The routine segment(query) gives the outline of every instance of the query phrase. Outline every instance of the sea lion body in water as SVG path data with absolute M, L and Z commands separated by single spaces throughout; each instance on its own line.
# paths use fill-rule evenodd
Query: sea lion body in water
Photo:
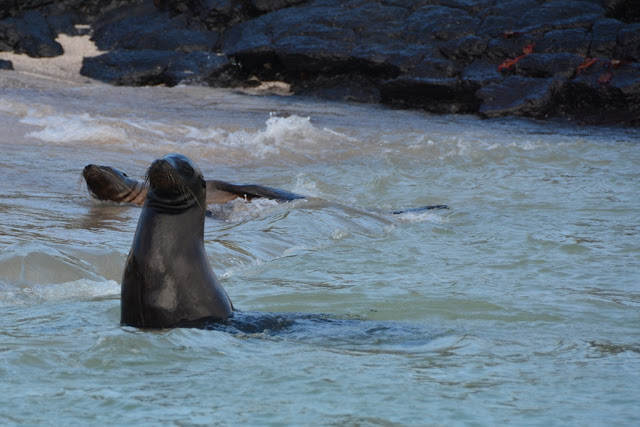
M 110 166 L 101 166 L 90 164 L 83 169 L 83 176 L 89 190 L 93 196 L 100 200 L 143 205 L 148 189 L 146 183 L 130 178 L 124 173 Z M 207 191 L 206 204 L 223 204 L 237 198 L 242 198 L 250 201 L 255 198 L 266 198 L 281 201 L 290 201 L 305 198 L 305 196 L 282 190 L 254 184 L 235 184 L 218 180 L 206 180 Z
M 121 324 L 142 328 L 166 328 L 180 326 L 192 326 L 199 323 L 224 320 L 232 316 L 233 308 L 231 301 L 211 269 L 204 247 L 204 229 L 206 185 L 199 168 L 184 155 L 170 154 L 153 162 L 147 173 L 148 189 L 131 249 L 126 262 L 123 274 L 121 296 Z

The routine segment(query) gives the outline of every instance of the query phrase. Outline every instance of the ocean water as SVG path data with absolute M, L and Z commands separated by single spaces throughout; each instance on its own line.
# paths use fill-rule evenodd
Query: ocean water
M 227 90 L 196 87 L 122 88 L 93 83 L 65 83 L 14 72 L 0 74 L 0 322 L 0 425 L 326 425 L 377 426 L 400 425 L 548 425 L 630 426 L 640 421 L 640 130 L 579 126 L 564 122 L 539 122 L 523 119 L 482 120 L 468 116 L 436 116 L 414 111 L 286 97 L 258 97 Z M 178 329 L 149 332 L 120 326 L 119 283 L 141 208 L 98 202 L 89 196 L 80 174 L 88 163 L 114 166 L 134 177 L 142 177 L 151 161 L 169 152 L 185 153 L 199 165 L 206 178 L 266 185 L 308 195 L 308 199 L 287 203 L 238 201 L 211 208 L 217 218 L 205 220 L 205 245 L 212 266 L 242 316 L 271 316 L 287 320 L 279 327 L 256 331 Z M 390 210 L 445 203 L 451 209 L 393 215 Z

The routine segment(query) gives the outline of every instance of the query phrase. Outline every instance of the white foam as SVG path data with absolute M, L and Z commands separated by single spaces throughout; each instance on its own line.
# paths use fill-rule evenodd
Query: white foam
M 264 129 L 254 131 L 242 129 L 231 131 L 218 127 L 208 127 L 200 128 L 190 125 L 167 123 L 139 117 L 131 117 L 116 120 L 109 117 L 87 113 L 59 113 L 43 104 L 35 108 L 8 102 L 0 102 L 0 111 L 7 111 L 22 116 L 21 123 L 42 128 L 27 133 L 27 136 L 51 143 L 65 144 L 79 142 L 121 144 L 157 149 L 163 146 L 165 151 L 180 151 L 184 148 L 197 151 L 201 155 L 215 155 L 219 160 L 228 156 L 234 158 L 261 159 L 276 156 L 295 162 L 327 153 L 334 153 L 345 141 L 338 134 L 314 127 L 309 117 L 292 116 L 286 117 L 279 117 L 272 115 L 266 121 Z
M 506 155 L 514 150 L 530 151 L 549 148 L 549 144 L 539 140 L 521 139 L 516 140 L 490 134 L 477 133 L 463 133 L 456 135 L 416 135 L 407 141 L 407 147 L 410 151 L 415 152 L 416 156 L 443 159 L 459 157 L 474 158 L 486 156 L 499 157 Z
M 30 116 L 37 117 L 42 117 L 48 114 L 54 114 L 55 110 L 51 107 L 41 106 L 37 109 L 32 106 L 28 105 L 24 103 L 15 101 L 7 97 L 2 97 L 4 98 L 0 98 L 0 112 L 20 117 Z
M 322 197 L 319 193 L 317 182 L 313 180 L 305 174 L 298 174 L 296 183 L 292 190 L 295 193 L 302 194 L 308 197 Z
M 30 115 L 22 119 L 21 123 L 43 127 L 42 130 L 29 132 L 26 136 L 36 138 L 46 142 L 52 142 L 59 143 L 83 141 L 96 141 L 101 142 L 114 141 L 125 141 L 127 137 L 127 133 L 115 123 L 110 123 L 106 120 L 97 119 L 86 113 L 81 114 L 55 115 L 42 116 Z
M 265 143 L 268 142 L 278 146 L 290 145 L 292 143 L 306 145 L 310 140 L 321 132 L 312 125 L 310 121 L 310 117 L 304 117 L 293 115 L 286 117 L 279 117 L 273 114 L 266 122 L 266 130 L 262 133 L 261 137 Z
M 341 240 L 351 236 L 351 234 L 348 230 L 340 228 L 337 228 L 331 233 L 330 238 L 333 240 Z
M 281 153 L 283 149 L 295 152 L 318 144 L 318 139 L 326 139 L 332 137 L 332 134 L 319 129 L 313 126 L 310 121 L 310 117 L 302 117 L 295 115 L 284 117 L 278 117 L 272 113 L 265 123 L 265 129 L 253 131 L 243 129 L 231 131 L 218 127 L 209 127 L 199 128 L 187 125 L 173 125 L 169 127 L 165 124 L 146 121 L 142 123 L 132 121 L 128 122 L 131 126 L 160 136 L 181 139 L 186 143 L 194 146 L 200 144 L 211 147 L 218 146 L 244 150 L 253 157 L 261 158 L 267 156 Z
M 399 214 L 394 215 L 394 218 L 401 222 L 406 223 L 412 223 L 429 222 L 439 224 L 447 223 L 449 222 L 448 218 L 431 211 L 424 211 L 420 212 L 406 212 Z
M 214 204 L 209 206 L 209 209 L 217 219 L 232 222 L 238 222 L 253 218 L 259 217 L 263 215 L 267 212 L 276 208 L 281 204 L 278 201 L 264 198 L 259 198 L 249 202 L 243 199 L 235 199 L 224 204 Z
M 265 124 L 266 129 L 256 132 L 238 131 L 229 133 L 220 143 L 231 147 L 243 148 L 260 158 L 275 155 L 286 155 L 294 161 L 304 157 L 312 153 L 319 154 L 324 151 L 332 152 L 344 145 L 344 140 L 340 138 L 334 133 L 315 127 L 311 122 L 311 118 L 294 115 L 286 117 L 279 117 L 272 113 Z
M 227 138 L 229 133 L 225 130 L 220 128 L 211 128 L 199 129 L 195 127 L 189 126 L 184 126 L 185 138 L 189 141 L 205 142 L 218 141 L 222 141 Z

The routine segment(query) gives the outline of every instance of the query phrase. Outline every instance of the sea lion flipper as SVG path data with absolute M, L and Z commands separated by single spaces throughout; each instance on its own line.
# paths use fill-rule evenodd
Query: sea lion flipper
M 284 190 L 253 184 L 233 184 L 228 182 L 216 180 L 207 180 L 207 204 L 216 203 L 225 203 L 239 197 L 247 200 L 251 200 L 255 198 L 264 198 L 282 201 L 290 201 L 306 197 Z
M 406 213 L 418 213 L 423 212 L 428 210 L 432 210 L 449 209 L 448 205 L 427 205 L 429 206 L 424 206 L 412 208 L 397 210 L 391 211 L 392 214 L 397 215 L 403 214 Z

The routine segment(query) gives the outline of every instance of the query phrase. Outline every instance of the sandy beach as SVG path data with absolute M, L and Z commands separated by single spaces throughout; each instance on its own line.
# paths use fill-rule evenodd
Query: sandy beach
M 84 57 L 96 56 L 104 53 L 95 46 L 94 42 L 90 40 L 90 35 L 75 36 L 71 36 L 64 34 L 60 34 L 56 41 L 61 44 L 64 50 L 64 54 L 60 56 L 48 58 L 32 58 L 25 54 L 16 54 L 12 52 L 0 52 L 0 59 L 12 61 L 13 65 L 14 71 L 77 84 L 89 81 L 93 81 L 79 74 Z

